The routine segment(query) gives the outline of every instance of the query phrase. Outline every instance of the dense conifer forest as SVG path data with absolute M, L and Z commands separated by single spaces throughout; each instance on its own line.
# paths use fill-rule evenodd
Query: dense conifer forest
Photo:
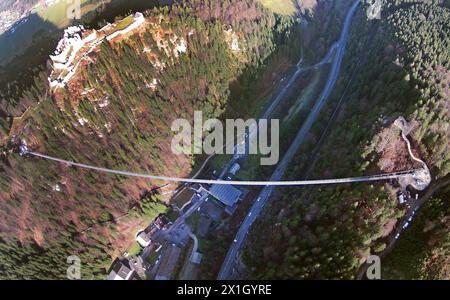
M 261 93 L 261 82 L 272 86 L 275 82 L 275 71 L 282 73 L 303 58 L 306 65 L 320 60 L 339 35 L 347 1 L 318 1 L 320 9 L 293 16 L 275 14 L 255 0 L 187 0 L 145 11 L 146 24 L 131 34 L 111 42 L 103 41 L 67 86 L 56 90 L 49 87 L 50 65 L 36 66 L 23 80 L 0 87 L 0 278 L 19 279 L 65 279 L 69 256 L 78 255 L 82 261 L 82 279 L 104 279 L 112 261 L 128 250 L 136 230 L 170 208 L 168 201 L 158 190 L 165 183 L 96 173 L 34 158 L 19 156 L 18 145 L 24 139 L 30 149 L 65 159 L 122 170 L 182 177 L 188 177 L 199 164 L 192 156 L 171 154 L 171 122 L 180 117 L 191 119 L 195 110 L 201 110 L 206 118 L 253 117 L 261 99 L 270 98 L 269 88 Z M 340 76 L 327 105 L 290 166 L 286 179 L 350 177 L 399 171 L 418 167 L 410 158 L 406 146 L 393 122 L 399 116 L 404 116 L 411 126 L 410 136 L 414 153 L 426 161 L 432 175 L 431 194 L 419 211 L 414 223 L 383 261 L 383 278 L 430 279 L 449 279 L 449 258 L 450 88 L 450 2 L 442 0 L 383 0 L 382 19 L 369 20 L 363 5 L 355 15 Z M 385 253 L 391 234 L 408 209 L 397 201 L 398 182 L 391 182 L 307 188 L 279 188 L 259 219 L 251 226 L 243 256 L 249 277 L 257 279 L 355 279 L 368 255 Z M 200 278 L 214 279 L 234 234 L 231 230 L 227 235 L 209 236 L 200 242 L 203 255 Z M 329 131 L 325 128 L 340 98 L 344 99 Z M 296 134 L 297 128 L 285 129 L 282 144 L 289 142 L 289 133 Z M 301 9 L 302 1 L 294 1 Z
M 449 122 L 450 118 L 450 13 L 447 1 L 383 1 L 382 20 L 368 21 L 364 10 L 360 10 L 353 23 L 342 80 L 333 94 L 334 104 L 341 97 L 344 85 L 352 79 L 342 109 L 319 154 L 309 178 L 336 178 L 405 170 L 415 166 L 409 159 L 398 129 L 391 124 L 401 114 L 412 124 L 411 138 L 414 144 L 414 151 L 428 162 L 433 178 L 432 186 L 447 181 L 450 171 Z M 395 182 L 385 184 L 367 184 L 331 187 L 282 189 L 272 201 L 271 207 L 252 229 L 245 257 L 254 278 L 324 279 L 328 278 L 345 279 L 356 278 L 359 269 L 369 254 L 379 254 L 386 248 L 388 236 L 405 212 L 405 206 L 399 206 L 395 191 L 398 186 Z M 420 210 L 418 223 L 404 233 L 405 239 L 387 262 L 386 276 L 396 278 L 395 273 L 403 278 L 448 278 L 449 225 L 448 220 L 449 194 L 441 191 Z M 289 178 L 299 178 L 311 160 L 307 159 L 308 151 L 314 148 L 320 136 L 320 128 L 316 127 L 317 134 L 309 136 L 309 141 L 291 168 Z M 353 77 L 352 73 L 359 61 L 361 65 Z
M 170 155 L 171 122 L 177 118 L 192 116 L 194 109 L 201 109 L 206 117 L 220 117 L 230 109 L 230 83 L 241 78 L 254 78 L 275 55 L 288 55 L 299 52 L 295 47 L 283 48 L 288 32 L 294 30 L 295 22 L 290 18 L 278 17 L 255 1 L 186 1 L 179 4 L 144 11 L 148 26 L 134 34 L 114 43 L 102 42 L 99 51 L 90 56 L 92 63 L 86 64 L 66 88 L 50 91 L 47 79 L 49 70 L 44 68 L 28 88 L 2 91 L 2 115 L 10 118 L 1 118 L 2 160 L 0 167 L 0 262 L 0 273 L 3 278 L 66 278 L 67 257 L 73 254 L 80 256 L 83 263 L 82 278 L 103 278 L 113 259 L 126 251 L 129 240 L 134 238 L 131 226 L 135 229 L 137 220 L 147 220 L 165 210 L 167 203 L 163 203 L 158 195 L 142 198 L 147 192 L 163 184 L 87 172 L 42 160 L 20 157 L 17 151 L 17 142 L 24 138 L 32 149 L 63 158 L 112 168 L 180 176 L 189 176 L 193 162 L 191 157 Z M 181 40 L 186 41 L 186 51 L 174 53 Z M 234 94 L 234 105 L 241 105 L 247 101 Z M 239 49 L 231 49 L 232 37 L 238 40 Z M 114 220 L 128 213 L 127 221 L 118 223 Z M 250 90 L 253 84 L 249 79 L 246 84 Z

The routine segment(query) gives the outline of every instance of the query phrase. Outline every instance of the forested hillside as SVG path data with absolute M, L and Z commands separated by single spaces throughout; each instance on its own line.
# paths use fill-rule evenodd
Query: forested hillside
M 242 75 L 256 74 L 274 50 L 277 43 L 282 47 L 284 34 L 295 24 L 283 18 L 276 19 L 272 13 L 253 0 L 217 1 L 187 1 L 182 4 L 145 11 L 146 27 L 121 40 L 112 42 L 103 41 L 99 51 L 89 56 L 90 63 L 86 64 L 66 88 L 53 91 L 48 87 L 49 70 L 43 71 L 32 86 L 24 90 L 20 97 L 2 107 L 3 115 L 17 115 L 15 119 L 1 119 L 2 160 L 0 167 L 0 278 L 66 278 L 66 258 L 73 254 L 81 256 L 83 278 L 102 278 L 114 257 L 126 250 L 135 229 L 144 224 L 142 216 L 153 216 L 165 209 L 158 197 L 141 197 L 161 183 L 96 174 L 38 159 L 20 157 L 17 151 L 18 142 L 23 138 L 31 149 L 67 159 L 111 168 L 179 176 L 188 176 L 191 170 L 192 158 L 187 156 L 173 156 L 170 150 L 170 125 L 175 118 L 192 116 L 194 109 L 201 109 L 205 117 L 220 116 L 230 108 L 228 104 L 230 82 Z M 115 220 L 131 211 L 126 221 L 119 224 Z M 177 44 L 172 41 L 186 41 L 182 50 L 176 50 Z
M 436 184 L 448 179 L 450 168 L 449 126 L 450 122 L 450 11 L 443 1 L 384 1 L 382 20 L 367 21 L 365 10 L 361 8 L 354 20 L 343 72 L 330 102 L 333 106 L 341 96 L 345 85 L 350 82 L 343 106 L 318 156 L 309 178 L 336 178 L 390 172 L 417 167 L 410 159 L 405 145 L 400 136 L 400 131 L 392 125 L 396 117 L 403 115 L 412 125 L 410 136 L 413 142 L 413 152 L 424 159 L 431 169 L 433 180 L 430 189 Z M 355 278 L 359 268 L 370 254 L 380 253 L 385 249 L 388 236 L 404 214 L 406 207 L 399 205 L 395 194 L 399 187 L 396 181 L 384 184 L 357 184 L 345 186 L 281 189 L 262 219 L 252 229 L 244 260 L 255 278 Z M 415 257 L 409 258 L 410 251 L 401 251 L 396 257 L 403 255 L 402 261 L 417 262 L 414 276 L 402 273 L 405 278 L 449 278 L 447 274 L 436 266 L 445 261 L 449 248 L 448 197 L 448 193 L 435 198 L 419 212 L 419 221 L 414 230 L 428 232 L 425 220 L 437 216 L 442 222 L 434 221 L 436 232 L 430 242 L 422 233 L 417 236 L 421 262 Z M 289 178 L 303 177 L 310 161 L 309 154 L 319 140 L 323 126 L 315 126 L 307 144 L 300 152 L 290 171 Z M 394 277 L 393 262 L 389 276 Z M 323 116 L 323 124 L 328 121 L 329 116 Z
M 405 233 L 404 238 L 399 241 L 397 246 L 387 258 L 383 260 L 382 277 L 386 279 L 416 279 L 439 280 L 450 278 L 450 240 L 449 229 L 450 225 L 449 186 L 441 192 L 440 192 L 424 206 L 423 210 L 409 230 Z

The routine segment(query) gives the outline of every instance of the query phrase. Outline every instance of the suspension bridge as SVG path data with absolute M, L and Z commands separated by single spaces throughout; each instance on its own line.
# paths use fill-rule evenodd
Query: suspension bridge
M 225 180 L 200 179 L 175 177 L 138 173 L 129 171 L 112 169 L 71 161 L 47 155 L 32 151 L 28 151 L 26 147 L 21 149 L 22 155 L 28 155 L 60 163 L 70 167 L 70 166 L 104 173 L 155 180 L 170 182 L 208 184 L 230 185 L 247 186 L 301 186 L 322 185 L 339 184 L 363 182 L 383 181 L 392 179 L 413 178 L 420 180 L 422 169 L 414 169 L 405 171 L 367 176 L 354 177 L 331 179 L 305 180 L 268 181 L 247 181 Z

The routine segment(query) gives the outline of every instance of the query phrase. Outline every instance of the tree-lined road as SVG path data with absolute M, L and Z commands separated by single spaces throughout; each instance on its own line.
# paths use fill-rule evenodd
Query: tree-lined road
M 345 48 L 352 19 L 361 0 L 357 0 L 352 6 L 347 14 L 339 41 L 335 44 L 337 48 L 336 53 L 327 82 L 318 100 L 292 143 L 281 161 L 271 176 L 270 181 L 277 181 L 282 178 L 290 162 L 305 139 L 321 110 L 332 90 L 337 80 L 345 52 Z M 226 256 L 218 276 L 219 280 L 229 279 L 232 274 L 233 268 L 243 245 L 249 229 L 258 216 L 270 197 L 274 189 L 274 186 L 266 186 L 262 191 L 250 210 L 250 211 L 240 227 L 232 244 Z
M 295 72 L 291 74 L 289 78 L 285 84 L 282 84 L 277 93 L 273 96 L 269 106 L 265 110 L 259 119 L 269 119 L 272 115 L 281 102 L 286 99 L 286 95 L 293 85 L 304 72 L 321 67 L 323 65 L 331 62 L 332 57 L 336 50 L 338 45 L 339 44 L 335 43 L 330 48 L 328 52 L 323 59 L 319 62 L 313 65 L 306 67 L 301 67 L 301 63 L 302 59 L 297 63 Z M 241 146 L 245 151 L 245 146 L 243 146 L 238 143 L 238 144 L 234 146 L 234 154 L 232 158 L 223 167 L 218 179 L 223 179 L 232 165 L 246 155 L 240 155 L 238 150 Z M 246 144 L 250 145 L 255 138 L 258 132 L 257 128 L 250 128 L 248 135 L 246 139 Z M 209 156 L 207 160 L 208 160 L 213 156 Z M 201 169 L 205 166 L 205 162 L 201 168 Z M 240 137 L 241 139 L 244 137 Z

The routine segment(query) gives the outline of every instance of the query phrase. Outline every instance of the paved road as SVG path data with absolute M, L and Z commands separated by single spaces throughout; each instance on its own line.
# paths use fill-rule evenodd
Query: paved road
M 338 44 L 334 43 L 330 48 L 328 52 L 322 60 L 316 64 L 311 66 L 305 67 L 301 67 L 302 58 L 296 66 L 295 72 L 291 74 L 287 81 L 281 86 L 277 93 L 272 99 L 269 106 L 265 110 L 259 119 L 269 119 L 272 114 L 282 101 L 286 99 L 286 95 L 293 85 L 298 79 L 301 74 L 312 69 L 318 68 L 325 64 L 332 62 L 332 58 L 337 48 Z M 223 179 L 233 164 L 247 155 L 238 154 L 245 150 L 245 145 L 239 144 L 234 147 L 234 154 L 232 158 L 226 164 L 222 169 L 222 171 L 219 176 L 219 179 Z M 257 128 L 250 128 L 244 144 L 250 145 L 251 143 L 257 136 L 258 131 Z
M 397 225 L 395 230 L 391 233 L 388 241 L 386 249 L 378 255 L 381 259 L 385 257 L 393 250 L 395 244 L 402 234 L 407 228 L 406 224 L 410 225 L 414 218 L 417 214 L 420 208 L 437 192 L 441 189 L 450 185 L 450 177 L 447 176 L 427 189 L 423 195 L 419 199 L 412 202 L 408 208 L 406 213 L 401 222 Z M 367 270 L 369 266 L 367 263 L 361 266 L 359 273 L 358 271 L 357 279 L 361 280 L 366 278 Z
M 357 0 L 352 6 L 347 14 L 341 34 L 340 38 L 336 45 L 337 45 L 336 55 L 333 62 L 327 82 L 320 96 L 304 124 L 298 133 L 295 139 L 273 173 L 270 179 L 272 181 L 277 181 L 283 176 L 290 162 L 309 132 L 313 124 L 331 92 L 337 80 L 345 52 L 345 48 L 352 19 L 361 0 Z M 266 186 L 261 192 L 259 196 L 253 205 L 238 231 L 234 240 L 231 245 L 220 270 L 218 277 L 219 280 L 229 279 L 232 274 L 234 265 L 236 261 L 238 254 L 242 247 L 250 227 L 259 215 L 273 192 L 275 186 Z
M 177 219 L 169 228 L 163 231 L 158 231 L 160 232 L 156 233 L 153 239 L 157 240 L 161 240 L 166 238 L 175 230 L 181 225 L 185 223 L 186 219 L 199 209 L 199 208 L 208 198 L 209 194 L 207 193 L 203 193 L 200 197 L 196 196 L 197 199 L 188 210 L 179 217 Z

